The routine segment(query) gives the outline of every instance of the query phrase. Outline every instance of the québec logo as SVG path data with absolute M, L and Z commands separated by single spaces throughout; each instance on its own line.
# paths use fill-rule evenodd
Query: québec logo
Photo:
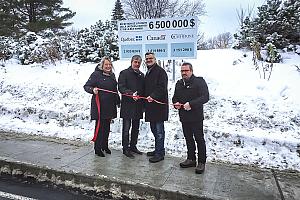
M 139 36 L 127 37 L 121 37 L 120 41 L 121 40 L 123 42 L 129 42 L 142 41 L 142 37 L 140 34 Z
M 134 40 L 138 41 L 142 41 L 142 36 L 136 36 L 136 39 Z

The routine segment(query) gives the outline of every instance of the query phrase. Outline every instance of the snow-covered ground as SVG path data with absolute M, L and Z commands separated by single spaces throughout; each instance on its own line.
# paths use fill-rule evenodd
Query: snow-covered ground
M 228 49 L 226 50 L 216 50 L 198 51 L 198 60 L 188 60 L 194 65 L 194 75 L 203 76 L 208 84 L 210 95 L 210 100 L 205 106 L 205 118 L 204 125 L 207 148 L 208 161 L 220 161 L 247 164 L 282 169 L 287 169 L 300 171 L 300 73 L 296 66 L 300 67 L 300 56 L 292 53 L 283 53 L 283 63 L 275 64 L 269 81 L 263 79 L 253 65 L 251 52 Z M 89 142 L 93 136 L 94 122 L 89 121 L 90 105 L 90 95 L 83 90 L 83 86 L 94 69 L 96 64 L 78 64 L 62 61 L 52 65 L 45 65 L 37 64 L 26 66 L 19 65 L 16 61 L 12 60 L 5 63 L 5 67 L 0 67 L 0 130 L 5 131 L 49 136 Z M 170 106 L 169 121 L 165 123 L 166 133 L 165 146 L 168 154 L 172 156 L 185 157 L 186 153 L 185 141 L 182 133 L 177 111 Z M 152 150 L 154 146 L 154 138 L 149 128 L 149 124 L 142 121 L 140 129 L 138 148 L 144 151 Z M 121 149 L 121 119 L 116 118 L 111 126 L 112 131 L 109 140 L 110 148 Z M 130 65 L 130 61 L 114 61 L 115 72 L 117 77 L 120 71 Z M 172 79 L 172 67 L 166 66 L 169 76 L 169 92 L 170 100 L 173 94 L 175 83 Z M 180 78 L 179 66 L 176 66 L 176 80 Z

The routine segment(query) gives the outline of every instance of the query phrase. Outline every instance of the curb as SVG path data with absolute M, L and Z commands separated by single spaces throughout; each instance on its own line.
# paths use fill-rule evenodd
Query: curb
M 116 199 L 123 198 L 127 199 L 152 200 L 150 199 L 157 200 L 214 200 L 205 196 L 196 196 L 175 191 L 163 190 L 159 188 L 146 185 L 142 184 L 138 184 L 133 182 L 127 182 L 113 178 L 109 178 L 101 175 L 97 176 L 90 176 L 86 174 L 72 172 L 60 171 L 49 168 L 47 166 L 43 166 L 43 167 L 27 163 L 16 162 L 14 161 L 0 160 L 0 174 L 7 174 L 12 176 L 19 175 L 36 179 L 39 182 L 48 181 L 57 185 L 62 185 L 86 191 L 96 191 L 99 195 L 103 194 L 111 196 Z

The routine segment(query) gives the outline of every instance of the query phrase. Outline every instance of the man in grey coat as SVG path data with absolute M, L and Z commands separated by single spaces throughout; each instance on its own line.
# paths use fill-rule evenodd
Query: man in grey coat
M 143 117 L 143 109 L 144 103 L 143 99 L 138 99 L 138 96 L 144 96 L 144 74 L 139 70 L 142 60 L 141 56 L 137 55 L 134 55 L 131 60 L 131 66 L 125 70 L 121 71 L 118 80 L 118 91 L 122 94 L 120 116 L 123 120 L 122 133 L 122 138 L 123 154 L 130 158 L 134 158 L 134 155 L 132 153 L 141 154 L 143 153 L 136 148 L 138 138 L 140 121 Z M 131 127 L 131 138 L 129 141 L 129 131 Z

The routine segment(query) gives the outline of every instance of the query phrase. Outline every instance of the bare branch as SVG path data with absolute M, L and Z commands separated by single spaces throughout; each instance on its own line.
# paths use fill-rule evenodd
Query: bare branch
M 182 16 L 201 16 L 205 14 L 205 5 L 202 0 L 186 0 L 182 1 L 176 0 L 122 0 L 124 8 L 124 12 L 127 19 L 141 19 L 154 18 Z
M 242 26 L 244 22 L 246 17 L 248 17 L 250 19 L 252 18 L 254 13 L 254 9 L 255 5 L 253 4 L 252 8 L 248 3 L 247 11 L 243 8 L 240 6 L 239 11 L 237 8 L 236 10 L 237 18 L 239 26 Z

